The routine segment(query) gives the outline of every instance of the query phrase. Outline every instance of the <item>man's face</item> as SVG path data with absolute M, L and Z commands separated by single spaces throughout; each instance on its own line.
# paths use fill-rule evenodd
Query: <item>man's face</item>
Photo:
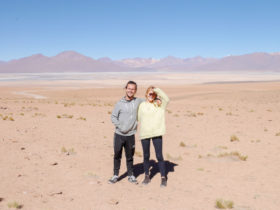
M 136 85 L 132 84 L 128 84 L 126 90 L 126 94 L 129 98 L 133 98 L 136 92 Z

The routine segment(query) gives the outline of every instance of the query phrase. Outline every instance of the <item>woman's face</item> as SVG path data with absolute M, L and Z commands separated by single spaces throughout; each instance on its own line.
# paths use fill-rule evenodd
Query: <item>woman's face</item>
M 154 100 L 156 96 L 156 95 L 152 89 L 148 92 L 147 96 L 147 100 L 152 103 Z

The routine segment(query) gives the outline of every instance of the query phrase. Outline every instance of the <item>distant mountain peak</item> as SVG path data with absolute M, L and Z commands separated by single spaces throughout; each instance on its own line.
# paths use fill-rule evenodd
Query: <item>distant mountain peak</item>
M 60 53 L 55 56 L 56 57 L 65 58 L 72 57 L 76 57 L 74 56 L 78 57 L 82 57 L 80 56 L 85 57 L 87 57 L 75 51 L 64 51 Z
M 102 57 L 96 60 L 99 60 L 97 61 L 106 62 L 113 62 L 113 60 L 111 58 L 107 57 Z

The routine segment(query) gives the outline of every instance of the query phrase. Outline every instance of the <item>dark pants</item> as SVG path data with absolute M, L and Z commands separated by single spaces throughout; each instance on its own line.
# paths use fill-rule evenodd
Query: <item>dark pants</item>
M 157 161 L 158 159 L 158 164 L 160 172 L 162 177 L 165 177 L 166 175 L 165 163 L 163 158 L 162 151 L 162 136 L 160 136 L 151 138 L 152 139 L 155 150 Z M 149 170 L 150 164 L 149 166 L 150 152 L 150 139 L 145 139 L 141 140 L 143 150 L 144 158 L 144 170 L 146 175 L 149 175 Z
M 133 158 L 135 150 L 135 137 L 134 135 L 130 136 L 123 136 L 115 133 L 114 136 L 114 175 L 119 175 L 119 171 L 121 163 L 122 154 L 122 150 L 124 146 L 126 158 L 127 170 L 128 176 L 134 175 L 133 174 Z

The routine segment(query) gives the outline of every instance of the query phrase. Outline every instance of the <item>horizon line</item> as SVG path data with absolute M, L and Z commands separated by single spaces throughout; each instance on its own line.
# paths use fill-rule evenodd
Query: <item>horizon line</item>
M 65 50 L 53 55 L 51 55 L 49 56 L 39 52 L 40 53 L 36 53 L 29 55 L 21 57 L 9 59 L 10 60 L 1 60 L 0 58 L 0 62 L 9 62 L 15 60 L 19 60 L 25 58 L 34 56 L 39 55 L 46 57 L 50 57 L 49 58 L 58 56 L 59 55 L 65 53 L 75 53 L 91 58 L 95 60 L 99 60 L 101 59 L 108 58 L 113 61 L 118 61 L 128 59 L 138 59 L 136 58 L 145 59 L 150 59 L 161 60 L 165 58 L 172 57 L 180 59 L 196 58 L 198 57 L 212 59 L 219 59 L 232 56 L 239 56 L 253 54 L 261 54 L 261 53 L 265 54 L 276 55 L 280 55 L 280 51 L 272 52 L 257 51 L 249 53 L 239 54 L 231 54 L 219 57 L 212 56 L 210 57 L 206 57 L 198 55 L 190 57 L 185 57 L 169 55 L 162 57 L 159 58 L 155 57 L 138 57 L 140 56 L 132 57 L 126 57 L 118 59 L 112 59 L 111 57 L 107 56 L 98 57 L 96 58 L 79 52 L 74 50 Z

